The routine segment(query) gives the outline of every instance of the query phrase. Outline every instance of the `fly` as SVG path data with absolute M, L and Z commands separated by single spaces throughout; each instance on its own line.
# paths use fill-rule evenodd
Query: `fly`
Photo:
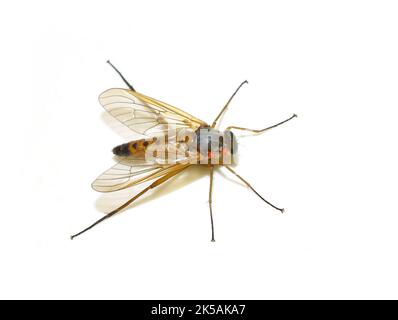
M 127 142 L 113 148 L 113 152 L 116 158 L 116 164 L 99 176 L 92 184 L 93 189 L 100 192 L 112 192 L 139 185 L 145 182 L 150 182 L 150 184 L 124 203 L 80 232 L 71 236 L 72 239 L 84 233 L 115 214 L 126 208 L 146 193 L 171 179 L 189 167 L 195 165 L 207 166 L 209 170 L 210 181 L 209 194 L 209 206 L 211 226 L 211 241 L 215 242 L 212 206 L 213 182 L 214 170 L 221 166 L 225 168 L 240 180 L 267 204 L 283 213 L 284 209 L 276 206 L 267 200 L 254 189 L 251 184 L 232 169 L 231 165 L 235 162 L 238 146 L 234 131 L 244 131 L 259 134 L 283 124 L 296 117 L 296 113 L 284 121 L 262 129 L 253 129 L 236 126 L 229 126 L 223 131 L 219 131 L 216 127 L 221 117 L 226 111 L 231 101 L 242 86 L 249 82 L 243 81 L 235 91 L 221 110 L 211 125 L 180 109 L 137 92 L 134 88 L 111 62 L 107 61 L 110 65 L 120 76 L 129 89 L 123 89 L 115 88 L 107 90 L 100 95 L 99 100 L 104 109 L 114 118 L 137 134 L 144 136 L 143 138 Z

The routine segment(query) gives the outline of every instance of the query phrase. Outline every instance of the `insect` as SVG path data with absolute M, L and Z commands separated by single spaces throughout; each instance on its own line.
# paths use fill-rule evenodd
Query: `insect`
M 238 148 L 236 137 L 233 131 L 238 130 L 259 134 L 276 127 L 296 117 L 296 113 L 286 120 L 262 129 L 252 129 L 235 126 L 229 126 L 223 131 L 219 131 L 216 127 L 221 117 L 226 111 L 231 101 L 242 86 L 249 82 L 243 81 L 235 91 L 221 110 L 211 125 L 175 107 L 144 95 L 136 91 L 115 66 L 111 62 L 107 61 L 118 74 L 129 89 L 119 89 L 115 88 L 107 90 L 100 95 L 99 100 L 103 107 L 110 115 L 133 131 L 145 137 L 116 146 L 113 150 L 117 163 L 99 176 L 92 184 L 93 189 L 100 192 L 112 192 L 147 183 L 151 183 L 124 203 L 80 232 L 71 236 L 72 239 L 84 233 L 127 207 L 147 192 L 166 182 L 192 165 L 200 165 L 209 167 L 210 184 L 209 191 L 209 205 L 211 228 L 211 241 L 215 242 L 212 203 L 213 181 L 214 170 L 221 166 L 225 168 L 240 180 L 267 204 L 283 213 L 284 209 L 277 207 L 263 197 L 242 177 L 233 170 L 231 166 L 235 161 Z

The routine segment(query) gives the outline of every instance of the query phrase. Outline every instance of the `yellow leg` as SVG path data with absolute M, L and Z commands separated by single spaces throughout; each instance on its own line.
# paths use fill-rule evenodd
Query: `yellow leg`
M 255 133 L 261 133 L 265 131 L 276 127 L 298 116 L 295 114 L 294 113 L 291 117 L 281 122 L 269 127 L 262 129 L 251 129 L 240 127 L 234 126 L 230 126 L 226 128 L 226 130 L 230 130 L 233 129 L 247 131 Z
M 242 86 L 246 83 L 248 83 L 248 81 L 246 80 L 244 81 L 243 81 L 235 91 L 231 97 L 229 99 L 226 104 L 222 109 L 218 115 L 213 122 L 212 125 L 213 129 L 216 126 L 217 122 L 221 116 L 226 110 L 229 104 L 233 98 Z
M 210 215 L 211 223 L 212 237 L 211 241 L 214 242 L 215 242 L 214 235 L 214 227 L 212 209 L 212 198 L 213 180 L 214 170 L 214 166 L 210 166 L 210 180 L 209 197 L 209 203 Z
M 283 213 L 284 211 L 284 209 L 283 208 L 279 208 L 274 205 L 268 201 L 263 198 L 246 180 L 236 173 L 233 169 L 226 165 L 224 167 L 226 168 L 243 182 L 259 197 L 265 202 L 272 207 L 278 210 Z
M 156 187 L 165 182 L 174 176 L 178 174 L 189 166 L 190 165 L 182 165 L 184 166 L 178 168 L 177 170 L 170 172 L 152 183 L 152 184 L 144 189 L 136 195 L 120 206 L 111 212 L 107 214 L 102 218 L 98 220 L 88 227 L 76 234 L 71 236 L 71 240 L 72 239 L 84 233 L 100 223 L 105 220 L 122 210 L 128 206 L 148 191 Z

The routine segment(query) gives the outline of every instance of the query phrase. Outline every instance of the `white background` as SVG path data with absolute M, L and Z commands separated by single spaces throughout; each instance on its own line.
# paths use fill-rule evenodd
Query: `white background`
M 99 1 L 92 2 L 14 1 L 0 6 L 1 48 L 0 53 L 2 170 L 0 232 L 0 298 L 118 298 L 141 299 L 160 298 L 255 299 L 304 298 L 398 298 L 397 205 L 398 9 L 397 1 Z M 215 243 L 210 243 L 210 227 L 207 198 L 209 181 L 204 171 L 192 170 L 166 188 L 73 241 L 68 237 L 102 216 L 97 209 L 99 195 L 90 188 L 92 180 L 113 163 L 110 149 L 125 140 L 105 124 L 97 97 L 104 89 L 125 86 L 114 71 L 104 62 L 110 58 L 140 92 L 177 106 L 208 122 L 212 120 L 241 81 L 250 80 L 232 102 L 222 124 L 262 128 L 297 113 L 299 117 L 285 125 L 262 135 L 240 139 L 241 160 L 236 170 L 270 201 L 287 209 L 283 215 L 265 204 L 246 188 L 217 173 L 214 188 Z

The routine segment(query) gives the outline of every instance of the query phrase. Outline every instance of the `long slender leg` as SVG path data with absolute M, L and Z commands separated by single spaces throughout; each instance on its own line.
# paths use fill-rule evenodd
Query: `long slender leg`
M 294 113 L 291 117 L 281 122 L 269 127 L 262 129 L 257 130 L 253 129 L 243 128 L 244 127 L 231 126 L 227 127 L 226 130 L 230 130 L 232 129 L 248 131 L 255 133 L 261 133 L 265 131 L 276 127 L 287 122 L 292 119 L 298 116 L 295 114 Z
M 215 242 L 214 235 L 214 227 L 212 209 L 212 198 L 213 180 L 214 170 L 214 166 L 210 166 L 210 180 L 209 197 L 209 203 L 210 215 L 211 223 L 212 237 L 211 241 L 214 242 Z
M 246 80 L 244 81 L 243 81 L 235 91 L 231 97 L 229 99 L 226 104 L 222 109 L 218 115 L 213 122 L 212 125 L 213 129 L 215 127 L 217 122 L 221 116 L 226 110 L 229 104 L 233 98 L 242 86 L 246 83 L 248 83 L 248 81 Z
M 283 208 L 279 208 L 274 205 L 268 201 L 263 198 L 246 180 L 239 175 L 230 167 L 226 165 L 223 166 L 226 168 L 236 176 L 243 182 L 259 197 L 265 202 L 272 207 L 278 210 L 282 213 L 284 212 L 284 210 Z
M 127 81 L 121 73 L 110 61 L 111 60 L 107 60 L 107 63 L 117 72 L 124 82 L 129 88 L 130 90 L 135 91 L 135 90 L 131 84 Z
M 170 179 L 172 177 L 176 175 L 188 167 L 190 165 L 184 165 L 184 166 L 175 171 L 173 171 L 167 174 L 155 181 L 136 195 L 130 199 L 122 205 L 117 208 L 104 216 L 104 217 L 98 220 L 88 227 L 76 234 L 71 236 L 71 240 L 72 239 L 84 233 L 100 223 L 105 220 L 109 218 L 120 211 L 128 206 L 148 191 L 156 187 Z

